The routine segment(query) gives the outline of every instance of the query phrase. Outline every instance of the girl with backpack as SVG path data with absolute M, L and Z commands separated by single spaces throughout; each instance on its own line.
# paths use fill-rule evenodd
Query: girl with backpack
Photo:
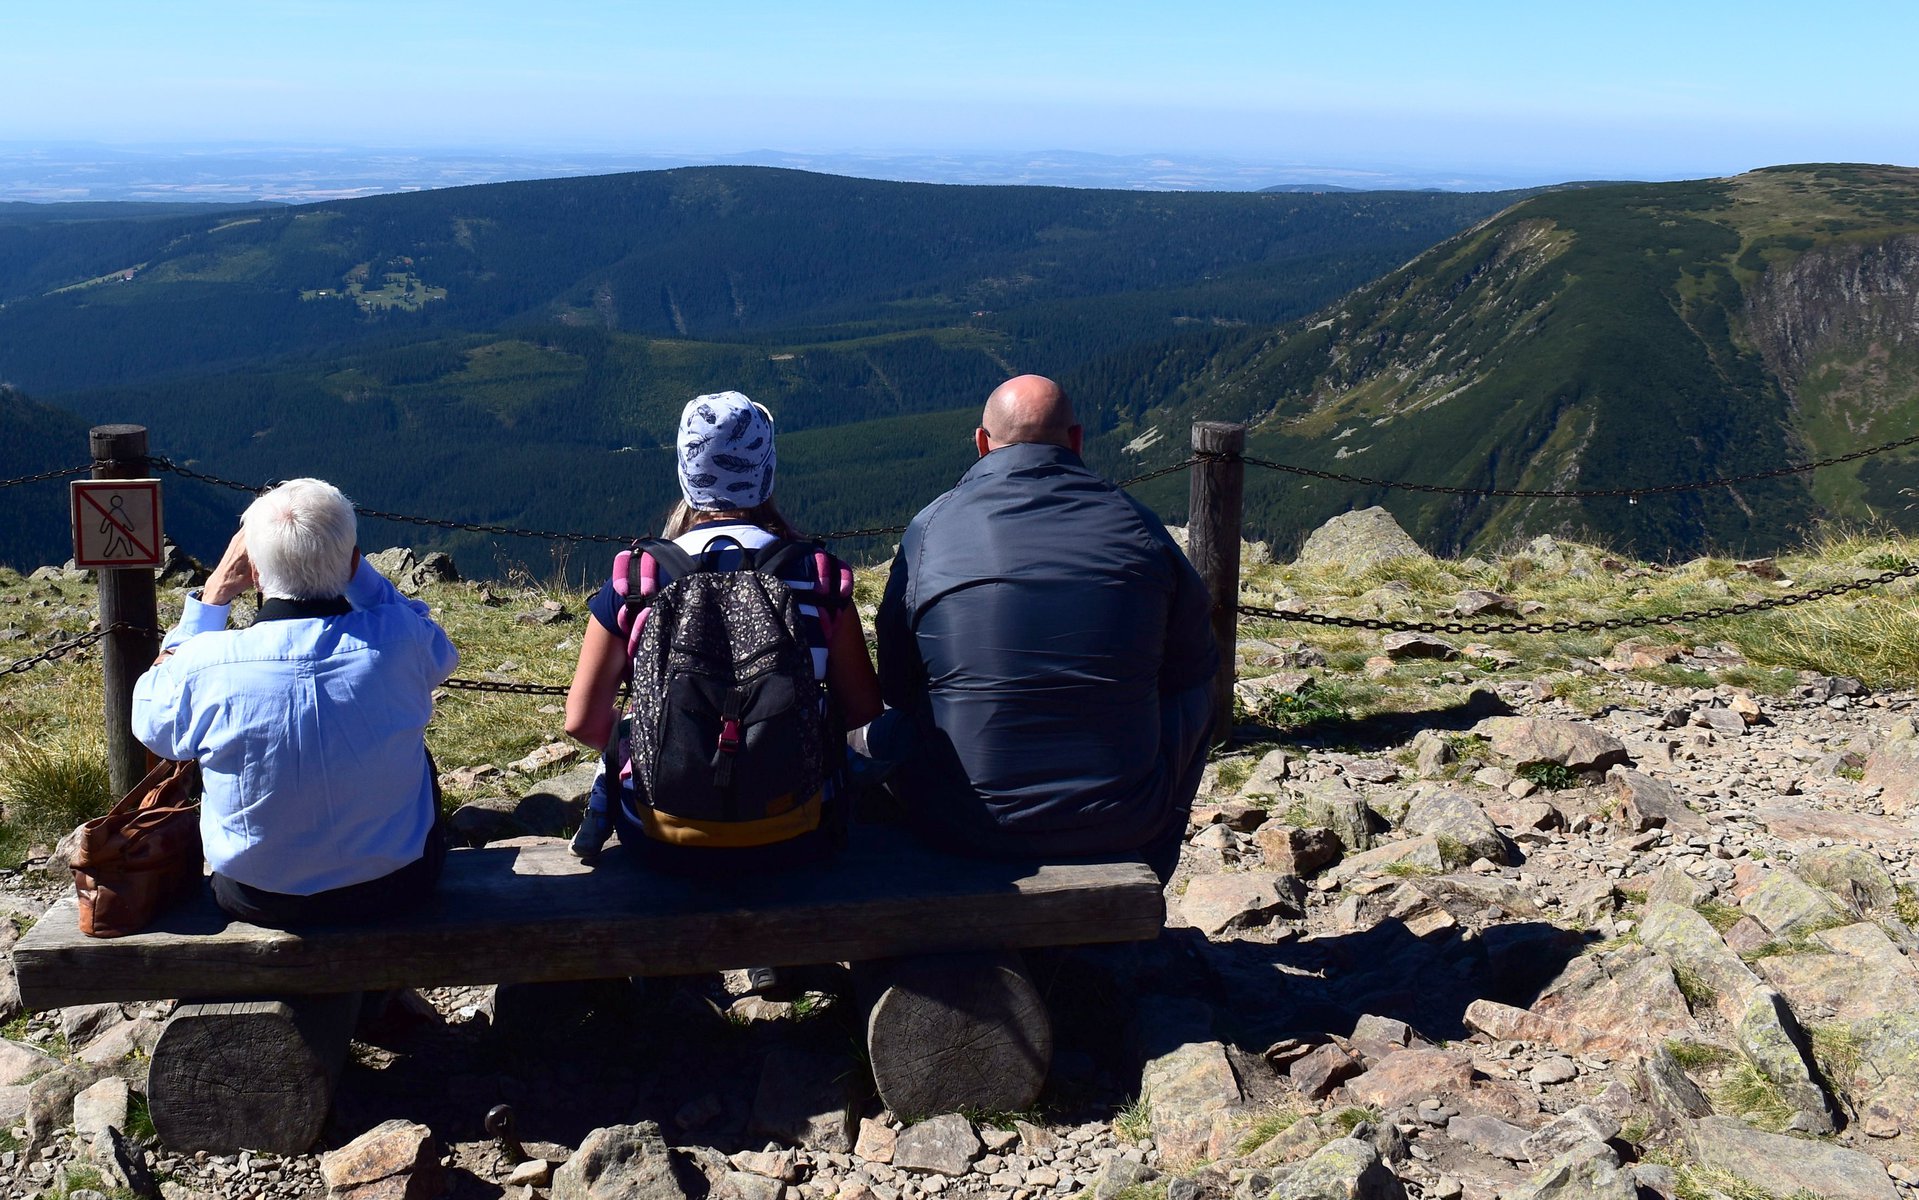
M 617 557 L 611 578 L 589 604 L 591 615 L 566 704 L 566 733 L 606 752 L 573 853 L 591 860 L 615 830 L 626 853 L 651 867 L 685 873 L 755 871 L 815 861 L 836 849 L 846 819 L 842 768 L 846 731 L 866 724 L 882 710 L 879 687 L 852 594 L 852 569 L 794 533 L 772 502 L 776 461 L 772 419 L 763 407 L 731 391 L 695 397 L 682 412 L 676 440 L 678 479 L 683 497 L 660 539 L 645 540 Z M 624 709 L 615 708 L 622 682 L 631 684 Z

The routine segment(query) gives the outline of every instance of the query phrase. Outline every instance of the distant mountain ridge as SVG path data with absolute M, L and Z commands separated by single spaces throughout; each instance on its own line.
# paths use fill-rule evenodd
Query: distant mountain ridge
M 1106 434 L 1108 450 L 1158 427 L 1165 440 L 1195 415 L 1252 419 L 1251 452 L 1291 464 L 1360 476 L 1466 487 L 1550 489 L 1641 487 L 1735 475 L 1832 455 L 1919 431 L 1919 170 L 1812 164 L 1768 169 L 1726 180 L 1566 189 L 1531 197 L 1313 316 L 1224 350 L 1195 373 L 1175 402 L 1118 424 Z M 1539 532 L 1582 534 L 1654 558 L 1718 549 L 1758 553 L 1797 541 L 1809 521 L 1825 515 L 1919 527 L 1903 489 L 1919 483 L 1919 457 L 1905 451 L 1808 475 L 1680 495 L 1584 501 L 1458 497 L 1273 476 L 1248 479 L 1248 510 L 1255 528 L 1287 544 L 1336 511 L 1382 502 L 1424 543 L 1450 552 L 1490 546 Z
M 1337 195 L 1180 194 L 884 183 L 757 168 L 712 168 L 482 186 L 294 207 L 0 226 L 0 377 L 87 419 L 147 422 L 160 452 L 242 481 L 320 472 L 377 507 L 487 523 L 646 532 L 671 494 L 671 475 L 654 464 L 686 397 L 735 386 L 773 406 L 783 430 L 785 503 L 811 529 L 891 524 L 946 487 L 963 466 L 968 417 L 994 383 L 1017 371 L 1046 371 L 1079 382 L 1095 427 L 1164 398 L 1191 365 L 1264 327 L 1313 310 L 1509 203 L 1511 195 L 1356 193 Z M 398 534 L 491 559 L 475 537 L 413 529 Z

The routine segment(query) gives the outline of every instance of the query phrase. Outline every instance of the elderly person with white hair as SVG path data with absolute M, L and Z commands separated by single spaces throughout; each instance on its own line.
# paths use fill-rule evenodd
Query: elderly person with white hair
M 294 479 L 263 494 L 244 512 L 240 529 L 199 594 L 189 593 L 180 623 L 165 638 L 160 659 L 135 685 L 133 731 L 150 750 L 167 759 L 200 761 L 205 785 L 201 825 L 215 899 L 232 916 L 264 926 L 354 920 L 387 913 L 429 894 L 444 860 L 436 778 L 423 740 L 435 690 L 453 671 L 458 655 L 423 603 L 404 597 L 359 554 L 355 510 L 340 490 L 318 479 Z M 257 587 L 262 599 L 253 625 L 228 631 L 228 606 L 241 592 Z

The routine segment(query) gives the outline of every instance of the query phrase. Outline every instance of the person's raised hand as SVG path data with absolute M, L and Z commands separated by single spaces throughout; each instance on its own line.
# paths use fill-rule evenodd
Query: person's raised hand
M 226 605 L 243 592 L 255 586 L 256 576 L 247 553 L 245 529 L 235 533 L 221 559 L 211 573 L 202 590 L 202 602 L 211 605 Z

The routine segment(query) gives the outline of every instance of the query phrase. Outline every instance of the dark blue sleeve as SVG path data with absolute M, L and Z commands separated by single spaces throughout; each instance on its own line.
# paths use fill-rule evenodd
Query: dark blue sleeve
M 614 588 L 611 579 L 592 597 L 588 604 L 589 611 L 595 620 L 604 628 L 617 636 L 622 636 L 622 631 L 619 624 L 619 617 L 624 605 L 624 599 Z

